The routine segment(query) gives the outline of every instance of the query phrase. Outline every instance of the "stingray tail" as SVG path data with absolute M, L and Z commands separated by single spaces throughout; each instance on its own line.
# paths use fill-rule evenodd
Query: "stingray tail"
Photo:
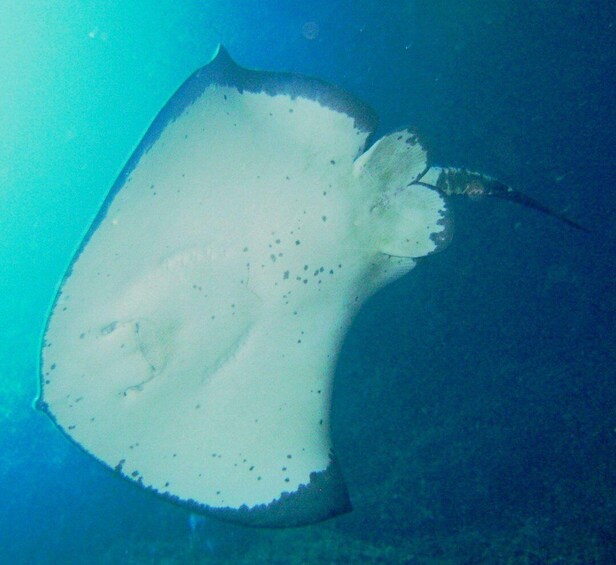
M 431 167 L 420 181 L 421 184 L 435 188 L 444 195 L 463 195 L 469 197 L 493 196 L 531 208 L 557 219 L 574 228 L 588 233 L 590 230 L 560 213 L 546 206 L 540 202 L 490 177 L 464 169 Z
M 489 195 L 520 204 L 529 208 L 537 210 L 545 214 L 553 217 L 563 222 L 576 229 L 589 233 L 590 230 L 577 222 L 558 212 L 548 207 L 536 200 L 521 192 L 517 191 L 506 185 L 497 181 L 491 181 L 489 188 Z

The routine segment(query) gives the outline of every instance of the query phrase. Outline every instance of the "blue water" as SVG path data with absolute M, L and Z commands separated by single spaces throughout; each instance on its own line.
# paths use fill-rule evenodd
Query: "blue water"
M 616 563 L 616 434 L 615 243 L 614 85 L 616 81 L 616 9 L 609 1 L 451 0 L 335 0 L 327 2 L 219 1 L 26 1 L 0 3 L 0 433 L 0 563 Z M 45 318 L 63 272 L 116 176 L 160 107 L 188 75 L 209 60 L 220 41 L 244 67 L 301 72 L 336 83 L 372 105 L 381 117 L 380 134 L 411 123 L 428 143 L 433 161 L 487 172 L 583 223 L 592 233 L 582 233 L 539 213 L 498 200 L 454 200 L 455 236 L 446 251 L 423 260 L 413 272 L 376 295 L 361 311 L 345 342 L 337 371 L 333 415 L 335 441 L 356 511 L 317 526 L 278 532 L 243 529 L 200 519 L 119 479 L 75 447 L 30 405 L 37 392 L 38 348 Z

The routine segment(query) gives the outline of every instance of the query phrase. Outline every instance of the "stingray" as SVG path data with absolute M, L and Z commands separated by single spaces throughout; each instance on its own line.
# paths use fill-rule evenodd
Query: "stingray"
M 434 167 L 415 131 L 402 128 L 371 143 L 378 119 L 371 108 L 336 86 L 300 75 L 248 70 L 236 65 L 222 47 L 212 61 L 189 77 L 159 113 L 116 180 L 74 256 L 58 290 L 48 319 L 41 350 L 40 389 L 37 404 L 71 440 L 118 474 L 152 492 L 201 513 L 242 524 L 269 527 L 301 526 L 348 512 L 352 504 L 330 438 L 332 380 L 341 343 L 353 317 L 369 295 L 413 269 L 418 258 L 435 253 L 447 243 L 451 230 L 446 198 L 450 194 L 493 194 L 555 214 L 487 176 L 461 169 Z

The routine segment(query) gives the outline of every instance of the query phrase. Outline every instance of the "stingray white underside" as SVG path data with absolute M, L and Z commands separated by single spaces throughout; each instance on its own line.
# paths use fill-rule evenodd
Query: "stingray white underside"
M 73 440 L 111 468 L 157 492 L 205 511 L 223 509 L 221 516 L 241 522 L 277 526 L 306 524 L 345 511 L 346 488 L 337 471 L 329 490 L 320 488 L 314 496 L 336 500 L 321 500 L 316 510 L 304 502 L 281 517 L 267 512 L 276 502 L 309 487 L 321 472 L 325 478 L 334 461 L 329 431 L 332 382 L 338 349 L 353 315 L 367 296 L 413 267 L 415 258 L 435 251 L 447 230 L 443 200 L 437 192 L 415 182 L 427 171 L 426 155 L 414 134 L 405 130 L 386 136 L 362 153 L 371 130 L 349 111 L 324 103 L 313 93 L 236 86 L 232 76 L 241 70 L 222 52 L 212 63 L 227 80 L 212 79 L 152 132 L 112 191 L 64 279 L 49 319 L 42 354 L 42 388 L 39 404 Z M 266 518 L 254 521 L 244 515 L 257 507 Z M 261 73 L 240 69 L 256 81 Z

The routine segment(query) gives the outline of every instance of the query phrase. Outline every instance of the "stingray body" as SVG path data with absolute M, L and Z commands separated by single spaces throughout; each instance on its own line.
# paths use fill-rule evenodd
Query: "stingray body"
M 162 109 L 113 186 L 63 279 L 48 320 L 41 355 L 41 389 L 37 403 L 73 441 L 113 470 L 153 492 L 201 512 L 243 524 L 274 527 L 308 525 L 351 510 L 348 494 L 332 449 L 329 430 L 332 381 L 339 346 L 354 314 L 369 295 L 414 267 L 416 258 L 436 252 L 450 234 L 440 168 L 428 166 L 426 153 L 413 131 L 400 130 L 366 146 L 377 124 L 374 111 L 345 92 L 320 81 L 291 74 L 259 72 L 240 68 L 221 47 L 212 62 L 193 74 Z

